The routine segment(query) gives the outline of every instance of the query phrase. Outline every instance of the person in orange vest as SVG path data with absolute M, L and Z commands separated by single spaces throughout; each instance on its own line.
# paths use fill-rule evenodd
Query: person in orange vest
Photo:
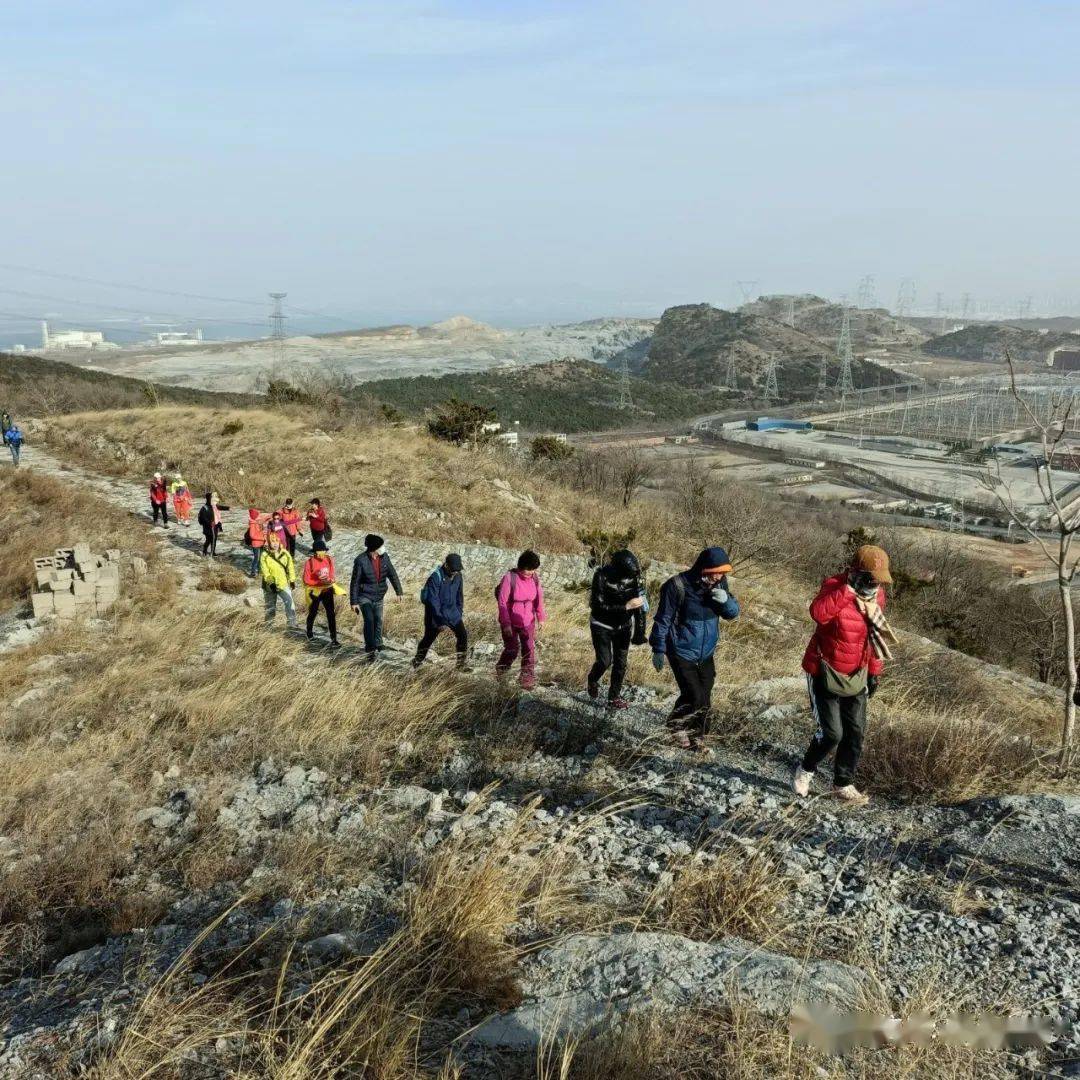
M 285 500 L 285 503 L 280 512 L 286 531 L 286 542 L 289 553 L 295 557 L 295 553 L 297 536 L 303 534 L 302 527 L 303 518 L 294 505 L 294 500 L 290 498 Z
M 312 545 L 312 555 L 304 562 L 303 579 L 308 600 L 308 608 L 306 624 L 306 636 L 310 641 L 313 637 L 314 622 L 320 605 L 325 608 L 332 647 L 339 647 L 336 624 L 336 596 L 345 592 L 344 588 L 337 584 L 335 566 L 324 539 L 315 539 Z
M 249 572 L 250 577 L 255 578 L 259 574 L 262 550 L 265 544 L 265 523 L 268 517 L 255 508 L 249 508 L 248 513 L 249 523 L 244 538 L 244 543 L 252 550 L 252 560 Z

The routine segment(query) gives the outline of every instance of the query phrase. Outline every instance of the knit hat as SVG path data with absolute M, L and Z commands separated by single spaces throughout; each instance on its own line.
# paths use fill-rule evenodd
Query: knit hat
M 384 545 L 384 539 L 376 534 L 367 534 L 364 540 L 365 549 L 369 552 L 375 552 Z
M 730 558 L 726 550 L 722 547 L 714 546 L 703 550 L 697 558 L 691 568 L 691 572 L 701 575 L 729 573 L 732 569 Z
M 863 545 L 855 551 L 852 561 L 852 569 L 870 573 L 875 583 L 880 585 L 893 583 L 889 568 L 889 558 L 886 552 L 880 547 L 873 545 Z
M 461 556 L 455 553 L 447 554 L 444 564 L 445 568 L 452 573 L 457 573 L 462 571 L 463 566 Z
M 318 539 L 313 542 L 312 547 L 312 552 L 326 552 L 328 549 L 325 541 L 321 539 Z
M 525 550 L 519 557 L 517 564 L 517 570 L 532 571 L 537 570 L 540 566 L 540 559 L 536 552 L 529 550 Z
M 249 508 L 248 512 L 249 520 L 253 522 L 257 520 L 260 515 L 259 511 L 255 508 Z

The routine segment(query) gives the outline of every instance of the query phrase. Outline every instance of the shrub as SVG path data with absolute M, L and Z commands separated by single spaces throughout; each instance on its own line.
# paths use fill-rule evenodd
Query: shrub
M 635 538 L 637 532 L 632 528 L 625 530 L 607 530 L 600 527 L 580 530 L 577 535 L 580 542 L 589 552 L 589 566 L 603 565 L 612 553 L 629 547 Z
M 532 439 L 530 446 L 530 455 L 535 460 L 561 461 L 573 457 L 574 449 L 564 441 L 549 435 L 541 435 Z
M 428 429 L 431 435 L 439 439 L 456 444 L 466 444 L 475 445 L 492 439 L 494 432 L 484 430 L 487 425 L 497 424 L 497 416 L 493 408 L 451 397 L 428 422 Z
M 238 419 L 234 419 L 226 422 L 223 426 L 221 431 L 222 437 L 227 437 L 236 434 L 242 430 L 244 426 L 243 421 Z

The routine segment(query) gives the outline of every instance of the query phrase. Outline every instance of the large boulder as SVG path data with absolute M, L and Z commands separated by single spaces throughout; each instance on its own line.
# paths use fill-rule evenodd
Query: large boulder
M 487 1018 L 470 1035 L 472 1044 L 505 1051 L 532 1051 L 543 1042 L 584 1036 L 612 1020 L 656 1007 L 720 1007 L 740 1001 L 767 1015 L 786 1015 L 795 1003 L 818 1002 L 842 1008 L 853 1007 L 866 983 L 866 975 L 855 967 L 828 961 L 799 961 L 732 938 L 705 944 L 668 932 L 627 932 L 612 934 L 575 934 L 538 953 L 528 966 L 522 986 L 525 1002 L 513 1010 Z

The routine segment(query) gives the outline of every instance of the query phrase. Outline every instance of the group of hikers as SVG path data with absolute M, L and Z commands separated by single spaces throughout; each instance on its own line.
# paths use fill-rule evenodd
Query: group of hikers
M 667 722 L 673 744 L 687 751 L 707 753 L 720 624 L 738 618 L 741 609 L 728 580 L 733 567 L 724 547 L 706 547 L 688 569 L 664 580 L 647 636 L 648 603 L 641 565 L 631 550 L 616 550 L 594 570 L 589 597 L 590 629 L 595 658 L 585 685 L 590 698 L 600 699 L 602 681 L 607 674 L 607 708 L 620 711 L 630 705 L 623 693 L 630 647 L 648 645 L 656 672 L 670 668 L 679 692 Z M 856 550 L 847 570 L 824 581 L 809 610 L 816 627 L 802 659 L 816 731 L 791 781 L 796 795 L 808 796 L 817 767 L 834 751 L 833 790 L 838 799 L 859 804 L 867 799 L 853 784 L 867 723 L 867 710 L 895 637 L 884 616 L 885 586 L 892 583 L 887 553 L 878 546 L 865 545 Z M 291 498 L 269 513 L 250 507 L 243 542 L 252 553 L 248 573 L 262 582 L 266 625 L 272 625 L 280 602 L 288 629 L 299 629 L 292 592 L 298 581 L 296 558 L 298 539 L 310 533 L 310 550 L 299 576 L 308 600 L 305 634 L 311 640 L 320 608 L 324 611 L 332 648 L 338 648 L 337 597 L 346 595 L 328 546 L 333 533 L 321 501 L 315 497 L 301 515 Z M 520 686 L 529 690 L 537 684 L 537 635 L 547 619 L 538 553 L 526 549 L 495 587 L 495 608 L 503 645 L 494 669 L 504 679 L 518 663 Z M 412 662 L 418 668 L 444 629 L 453 635 L 458 671 L 470 672 L 462 557 L 452 552 L 429 575 L 419 595 L 424 609 L 424 630 Z M 402 583 L 381 535 L 369 534 L 353 564 L 348 589 L 349 607 L 362 619 L 365 659 L 373 663 L 383 649 L 383 606 L 390 588 L 401 598 Z M 177 522 L 190 526 L 191 493 L 179 473 L 170 483 L 158 472 L 150 483 L 151 516 L 167 527 L 170 496 Z M 204 535 L 203 554 L 214 558 L 226 507 L 211 490 L 196 517 Z
M 22 432 L 9 413 L 5 411 L 0 416 L 0 438 L 9 451 L 14 465 L 19 466 L 22 446 L 25 440 Z

